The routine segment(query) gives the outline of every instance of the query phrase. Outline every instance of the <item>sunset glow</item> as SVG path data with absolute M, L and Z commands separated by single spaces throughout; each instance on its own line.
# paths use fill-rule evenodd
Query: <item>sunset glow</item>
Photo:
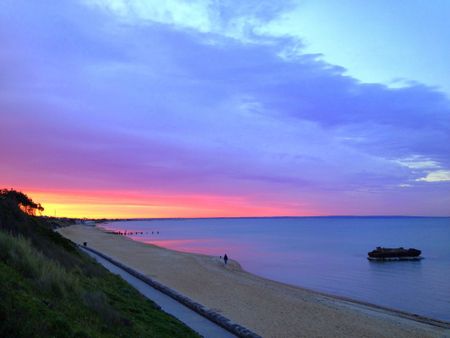
M 225 196 L 174 196 L 154 195 L 138 193 L 122 192 L 118 191 L 114 192 L 98 191 L 86 195 L 81 192 L 46 192 L 32 191 L 28 194 L 35 199 L 41 201 L 45 209 L 43 215 L 49 216 L 85 218 L 139 218 L 204 217 L 243 216 L 259 215 L 264 216 L 279 216 L 293 214 L 296 210 L 292 210 L 263 205 L 256 206 L 240 198 Z M 315 214 L 305 210 L 304 215 L 311 215 Z
M 350 1 L 337 5 L 327 1 L 254 1 L 218 3 L 200 0 L 163 3 L 149 0 L 43 1 L 7 0 L 0 3 L 0 78 L 0 187 L 22 190 L 44 206 L 44 215 L 79 217 L 180 217 L 312 215 L 450 215 L 450 90 L 448 79 L 450 64 L 443 55 L 450 55 L 448 14 L 450 2 L 380 1 L 369 4 Z

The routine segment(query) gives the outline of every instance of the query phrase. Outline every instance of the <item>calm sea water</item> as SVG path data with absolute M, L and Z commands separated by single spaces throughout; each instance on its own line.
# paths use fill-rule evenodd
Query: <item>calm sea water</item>
M 113 230 L 143 231 L 144 235 L 129 235 L 133 239 L 181 251 L 200 253 L 218 256 L 226 254 L 237 261 L 248 271 L 271 279 L 328 293 L 347 297 L 438 319 L 450 321 L 450 218 L 380 217 L 298 217 L 292 218 L 199 219 L 155 220 L 141 220 L 109 223 L 101 226 Z M 421 249 L 424 259 L 420 261 L 372 262 L 366 259 L 368 252 L 377 246 L 415 248 Z

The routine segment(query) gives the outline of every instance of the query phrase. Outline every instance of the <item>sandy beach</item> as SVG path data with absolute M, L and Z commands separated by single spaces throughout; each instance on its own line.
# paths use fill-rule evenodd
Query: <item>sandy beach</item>
M 57 229 L 61 234 L 77 243 L 87 242 L 89 246 L 137 270 L 246 327 L 265 337 L 450 337 L 450 329 L 415 320 L 401 313 L 325 295 L 308 290 L 265 279 L 251 274 L 243 270 L 238 263 L 232 260 L 226 265 L 217 257 L 178 252 L 134 241 L 128 238 L 111 234 L 94 227 L 74 225 L 69 227 Z

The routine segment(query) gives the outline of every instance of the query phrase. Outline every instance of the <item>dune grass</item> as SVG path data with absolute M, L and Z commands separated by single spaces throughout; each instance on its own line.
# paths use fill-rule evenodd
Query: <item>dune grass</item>
M 44 292 L 53 293 L 55 296 L 64 297 L 71 292 L 79 295 L 80 289 L 79 277 L 72 273 L 68 272 L 57 262 L 47 258 L 40 252 L 34 248 L 30 241 L 21 236 L 17 237 L 4 233 L 0 232 L 0 256 L 1 260 L 18 271 L 22 275 L 26 278 L 30 279 L 36 288 Z
M 55 233 L 46 219 L 25 214 L 10 201 L 0 198 L 0 337 L 198 337 L 197 334 L 173 317 L 163 312 L 152 302 L 145 298 L 119 277 L 110 273 L 87 255 L 79 251 L 74 244 Z

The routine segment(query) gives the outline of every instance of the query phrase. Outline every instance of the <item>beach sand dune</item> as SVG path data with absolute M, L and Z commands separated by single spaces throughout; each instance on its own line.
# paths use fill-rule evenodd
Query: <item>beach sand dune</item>
M 450 337 L 450 330 L 440 327 L 402 317 L 399 313 L 341 299 L 258 277 L 242 270 L 239 264 L 231 259 L 226 267 L 219 258 L 202 255 L 178 252 L 134 241 L 128 238 L 111 234 L 94 227 L 75 225 L 57 230 L 64 236 L 77 243 L 87 242 L 89 246 L 137 270 L 246 327 L 265 337 Z

